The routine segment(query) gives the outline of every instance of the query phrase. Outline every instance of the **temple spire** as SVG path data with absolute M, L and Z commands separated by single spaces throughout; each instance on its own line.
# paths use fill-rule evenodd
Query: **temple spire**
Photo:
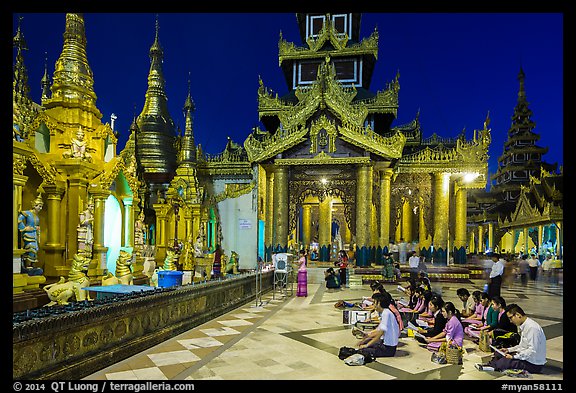
M 24 64 L 23 51 L 28 50 L 21 28 L 21 22 L 24 17 L 19 17 L 17 31 L 13 39 L 13 47 L 17 50 L 16 55 L 13 78 L 13 93 L 15 102 L 19 104 L 25 104 L 24 101 L 29 101 L 29 91 L 27 70 Z
M 67 13 L 66 18 L 66 23 L 62 53 L 56 62 L 53 76 L 52 97 L 43 104 L 48 109 L 57 107 L 76 108 L 92 113 L 99 120 L 103 117 L 96 105 L 96 95 L 93 89 L 94 80 L 92 71 L 88 62 L 86 48 L 87 44 L 83 14 L 79 13 Z M 91 122 L 85 125 L 92 128 L 96 126 Z
M 139 128 L 138 149 L 139 158 L 147 173 L 158 173 L 171 174 L 176 167 L 177 153 L 174 144 L 176 136 L 176 128 L 168 110 L 167 97 L 165 90 L 165 81 L 162 68 L 163 58 L 163 51 L 159 39 L 159 24 L 158 15 L 156 15 L 154 41 L 149 50 L 150 66 L 148 77 L 148 86 L 145 96 L 145 100 L 143 108 L 137 119 L 137 124 Z
M 185 131 L 183 136 L 179 158 L 180 163 L 185 165 L 196 161 L 196 155 L 193 130 L 193 113 L 195 110 L 195 106 L 191 97 L 190 86 L 191 82 L 189 72 L 188 87 L 188 94 L 183 109 L 185 120 Z
M 41 80 L 42 93 L 41 97 L 41 101 L 44 102 L 48 99 L 50 98 L 50 79 L 48 75 L 47 54 L 47 52 L 45 52 L 45 67 L 44 74 Z

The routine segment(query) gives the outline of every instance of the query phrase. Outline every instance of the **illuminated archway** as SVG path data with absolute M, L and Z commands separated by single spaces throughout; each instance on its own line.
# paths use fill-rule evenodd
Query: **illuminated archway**
M 108 271 L 114 274 L 115 273 L 116 263 L 122 243 L 122 209 L 119 202 L 114 195 L 109 195 L 105 202 L 104 237 L 104 246 L 108 248 L 107 253 L 107 267 Z

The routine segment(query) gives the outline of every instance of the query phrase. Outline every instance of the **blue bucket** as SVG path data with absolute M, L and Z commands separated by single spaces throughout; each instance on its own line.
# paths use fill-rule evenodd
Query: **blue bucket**
M 181 286 L 182 282 L 183 272 L 181 271 L 164 270 L 160 270 L 158 273 L 158 287 L 164 287 Z

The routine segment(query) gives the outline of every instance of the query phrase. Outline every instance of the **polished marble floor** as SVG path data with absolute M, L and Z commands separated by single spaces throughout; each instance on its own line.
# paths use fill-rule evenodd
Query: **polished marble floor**
M 462 365 L 439 365 L 430 361 L 430 352 L 421 346 L 412 338 L 402 334 L 396 356 L 392 358 L 382 358 L 363 366 L 348 366 L 336 356 L 341 346 L 355 346 L 357 340 L 351 333 L 351 327 L 343 324 L 342 311 L 333 307 L 334 303 L 341 299 L 354 302 L 370 294 L 368 285 L 329 291 L 321 284 L 308 284 L 308 297 L 296 297 L 296 293 L 273 291 L 263 294 L 261 298 L 199 326 L 138 354 L 88 376 L 83 380 L 364 380 L 517 380 L 521 379 L 498 372 L 483 372 L 476 369 L 473 364 L 488 360 L 491 355 L 480 351 L 472 341 L 465 340 L 465 353 Z M 502 287 L 502 295 L 508 303 L 517 303 L 544 328 L 547 339 L 547 363 L 542 374 L 528 375 L 531 380 L 563 381 L 563 280 L 558 283 L 550 283 L 542 281 L 530 282 L 524 288 L 518 281 Z M 456 295 L 456 288 L 464 287 L 471 291 L 483 288 L 484 281 L 472 281 L 466 284 L 454 283 L 433 283 L 433 290 L 442 293 L 445 300 L 461 304 Z M 398 299 L 401 294 L 394 285 L 385 286 Z

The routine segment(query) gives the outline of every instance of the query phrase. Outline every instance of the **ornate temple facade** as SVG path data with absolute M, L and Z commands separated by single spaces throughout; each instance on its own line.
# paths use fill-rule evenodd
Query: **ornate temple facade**
M 378 53 L 378 30 L 365 38 L 359 37 L 361 14 L 296 14 L 303 45 L 279 39 L 279 66 L 288 86 L 288 93 L 280 97 L 261 80 L 258 90 L 258 113 L 261 125 L 251 130 L 242 144 L 229 138 L 223 153 L 209 155 L 194 140 L 194 117 L 195 107 L 190 89 L 183 106 L 185 130 L 177 130 L 168 109 L 162 66 L 164 54 L 157 29 L 150 51 L 150 71 L 142 112 L 133 120 L 127 144 L 117 153 L 117 136 L 97 108 L 93 77 L 88 60 L 83 15 L 67 13 L 62 52 L 56 63 L 52 84 L 45 73 L 41 104 L 30 100 L 23 52 L 25 43 L 20 25 L 15 37 L 13 164 L 13 224 L 14 292 L 24 292 L 69 273 L 73 256 L 78 253 L 78 229 L 82 213 L 94 201 L 93 240 L 88 275 L 96 285 L 107 271 L 113 271 L 119 248 L 137 249 L 136 238 L 151 248 L 158 267 L 170 252 L 176 252 L 183 271 L 211 262 L 210 252 L 220 244 L 226 253 L 238 253 L 240 269 L 254 269 L 258 257 L 269 261 L 272 253 L 317 247 L 320 261 L 331 261 L 335 247 L 353 252 L 358 266 L 378 265 L 390 242 L 407 241 L 439 265 L 446 265 L 450 254 L 456 263 L 465 263 L 470 244 L 479 239 L 471 234 L 487 221 L 473 216 L 487 184 L 488 151 L 491 141 L 489 116 L 468 141 L 463 132 L 456 137 L 423 137 L 418 115 L 408 124 L 394 125 L 399 108 L 400 73 L 381 90 L 371 91 L 371 79 Z M 512 228 L 524 212 L 537 209 L 542 217 L 557 220 L 560 185 L 537 175 L 529 189 L 510 190 L 505 181 L 513 172 L 503 165 L 510 158 L 503 158 L 495 190 L 523 203 L 508 219 L 496 214 L 490 218 L 496 227 Z M 44 203 L 39 215 L 40 231 L 38 263 L 44 274 L 33 276 L 21 272 L 20 260 L 25 250 L 18 229 L 18 213 L 29 208 L 39 194 Z M 137 251 L 133 269 L 134 278 L 144 280 L 142 252 Z M 508 157 L 516 156 L 513 145 L 526 147 L 525 139 L 511 133 Z M 144 236 L 135 233 L 138 217 L 143 217 Z M 529 146 L 523 154 L 543 155 L 542 151 Z M 540 174 L 539 165 L 528 168 L 530 177 Z M 486 203 L 498 210 L 500 205 L 488 198 Z M 519 135 L 527 134 L 518 126 Z

